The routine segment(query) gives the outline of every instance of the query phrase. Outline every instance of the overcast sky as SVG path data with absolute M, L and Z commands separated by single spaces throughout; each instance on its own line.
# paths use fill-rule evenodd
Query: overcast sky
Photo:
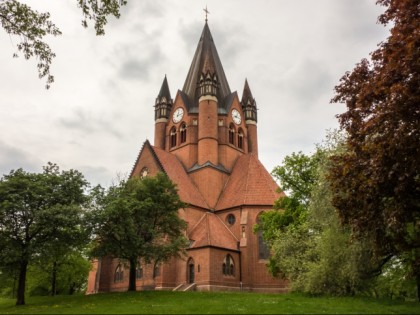
M 118 175 L 125 175 L 130 172 L 143 143 L 148 138 L 153 144 L 154 122 L 154 103 L 166 73 L 172 97 L 182 88 L 204 24 L 205 15 L 203 9 L 207 6 L 209 11 L 208 22 L 231 89 L 241 96 L 246 77 L 259 108 L 258 117 L 259 157 L 269 172 L 280 164 L 285 156 L 297 151 L 314 152 L 314 144 L 322 141 L 328 129 L 339 127 L 335 115 L 344 110 L 344 106 L 330 103 L 334 87 L 342 76 L 377 47 L 378 43 L 388 37 L 389 30 L 377 23 L 377 17 L 385 9 L 376 5 L 374 0 L 195 0 L 129 0 L 120 19 L 110 19 L 105 36 L 96 38 L 93 28 L 85 29 L 81 27 L 81 12 L 77 7 L 76 0 L 27 0 L 23 1 L 40 11 L 49 11 L 52 19 L 64 34 L 56 38 L 50 37 L 46 39 L 56 55 L 50 70 L 56 79 L 49 91 L 44 88 L 45 80 L 38 79 L 35 59 L 29 62 L 23 58 L 12 58 L 17 40 L 0 29 L 0 176 L 18 168 L 39 172 L 48 161 L 56 163 L 63 169 L 78 169 L 93 184 L 109 185 Z

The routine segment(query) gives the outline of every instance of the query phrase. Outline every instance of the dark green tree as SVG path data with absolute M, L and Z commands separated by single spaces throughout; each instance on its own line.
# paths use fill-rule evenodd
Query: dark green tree
M 83 292 L 86 288 L 89 272 L 91 268 L 91 263 L 83 253 L 77 250 L 72 251 L 68 251 L 62 255 L 59 260 L 55 257 L 40 257 L 32 262 L 28 268 L 28 293 L 32 295 L 50 295 L 55 294 L 60 295 L 67 294 L 71 295 L 77 292 Z
M 50 72 L 50 66 L 55 54 L 45 41 L 45 36 L 50 35 L 56 36 L 61 35 L 61 31 L 50 19 L 50 13 L 40 13 L 18 0 L 0 0 L 0 22 L 3 29 L 10 35 L 16 36 L 19 40 L 17 47 L 17 52 L 12 56 L 17 57 L 19 52 L 27 59 L 36 57 L 38 61 L 37 67 L 40 78 L 47 77 L 46 86 L 47 90 L 54 81 L 54 77 Z M 90 20 L 94 22 L 94 25 L 97 35 L 101 35 L 105 34 L 104 28 L 107 23 L 107 17 L 111 15 L 117 18 L 120 16 L 120 6 L 127 4 L 127 0 L 76 0 L 83 13 L 82 26 L 87 27 Z
M 123 259 L 129 262 L 130 267 L 129 280 L 129 291 L 136 291 L 136 268 L 140 257 L 147 263 L 160 261 L 164 261 L 176 255 L 180 255 L 187 246 L 187 240 L 184 235 L 186 224 L 179 216 L 178 211 L 186 206 L 179 198 L 176 187 L 164 173 L 159 173 L 154 177 L 147 177 L 143 179 L 135 177 L 125 181 L 121 181 L 118 185 L 110 187 L 107 192 L 98 194 L 96 211 L 91 212 L 95 238 L 92 253 L 94 257 L 108 256 Z
M 49 163 L 44 169 L 43 173 L 30 173 L 20 169 L 11 171 L 9 175 L 3 176 L 0 180 L 0 265 L 11 268 L 15 266 L 18 270 L 17 306 L 25 304 L 25 291 L 27 270 L 29 263 L 39 256 L 55 243 L 59 242 L 64 246 L 72 247 L 74 243 L 74 236 L 80 233 L 83 210 L 82 206 L 87 200 L 84 190 L 88 184 L 80 172 L 73 170 L 60 172 L 57 165 Z
M 420 7 L 417 0 L 377 0 L 377 3 L 386 7 L 386 11 L 379 17 L 379 22 L 384 25 L 392 24 L 391 33 L 387 39 L 380 43 L 378 49 L 371 53 L 371 61 L 364 59 L 351 71 L 344 75 L 335 90 L 334 103 L 344 103 L 348 109 L 338 116 L 341 128 L 348 133 L 347 150 L 332 157 L 329 180 L 333 194 L 333 205 L 338 209 L 342 222 L 351 226 L 355 237 L 374 239 L 377 257 L 385 262 L 393 256 L 404 257 L 410 261 L 413 276 L 417 281 L 419 300 L 420 293 L 420 140 Z

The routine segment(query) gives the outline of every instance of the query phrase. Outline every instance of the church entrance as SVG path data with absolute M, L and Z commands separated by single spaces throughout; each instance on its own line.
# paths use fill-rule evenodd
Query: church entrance
M 194 263 L 193 259 L 189 259 L 188 264 L 188 283 L 194 283 L 195 279 Z

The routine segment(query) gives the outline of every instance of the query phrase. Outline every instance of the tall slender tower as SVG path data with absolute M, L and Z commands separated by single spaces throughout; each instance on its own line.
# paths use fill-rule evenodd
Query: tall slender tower
M 257 108 L 255 98 L 253 98 L 247 79 L 246 78 L 242 98 L 241 103 L 245 118 L 245 122 L 247 127 L 248 133 L 248 149 L 249 153 L 253 153 L 258 156 L 257 118 Z
M 172 101 L 167 80 L 166 75 L 165 76 L 160 91 L 156 99 L 154 107 L 155 107 L 155 125 L 154 142 L 154 146 L 159 147 L 157 148 L 165 149 L 166 128 L 168 121 L 169 115 L 171 111 L 172 107 Z

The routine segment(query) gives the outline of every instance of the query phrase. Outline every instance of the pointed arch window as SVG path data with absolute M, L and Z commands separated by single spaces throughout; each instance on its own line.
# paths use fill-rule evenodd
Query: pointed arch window
M 243 133 L 242 129 L 239 129 L 238 134 L 237 144 L 238 148 L 243 149 Z
M 228 276 L 234 276 L 235 274 L 235 268 L 234 261 L 231 255 L 228 254 L 224 259 L 222 267 L 223 271 L 223 275 Z
M 140 279 L 143 278 L 143 268 L 140 261 L 139 261 L 137 266 L 136 269 L 136 279 Z
M 173 127 L 170 132 L 170 146 L 171 148 L 176 146 L 177 142 L 177 136 L 175 127 Z
M 263 238 L 262 231 L 260 230 L 258 230 L 258 255 L 259 259 L 263 259 L 265 260 L 269 258 L 270 254 L 269 248 Z M 260 213 L 257 218 L 257 223 L 258 225 L 261 221 L 260 220 Z
M 185 123 L 182 123 L 180 129 L 180 143 L 184 143 L 186 142 L 187 132 L 187 127 Z
M 123 268 L 121 264 L 118 264 L 117 268 L 115 270 L 114 277 L 114 281 L 115 283 L 122 282 L 124 277 L 124 272 Z
M 230 123 L 229 130 L 229 142 L 230 144 L 234 144 L 235 132 L 235 128 L 232 123 L 231 125 Z

